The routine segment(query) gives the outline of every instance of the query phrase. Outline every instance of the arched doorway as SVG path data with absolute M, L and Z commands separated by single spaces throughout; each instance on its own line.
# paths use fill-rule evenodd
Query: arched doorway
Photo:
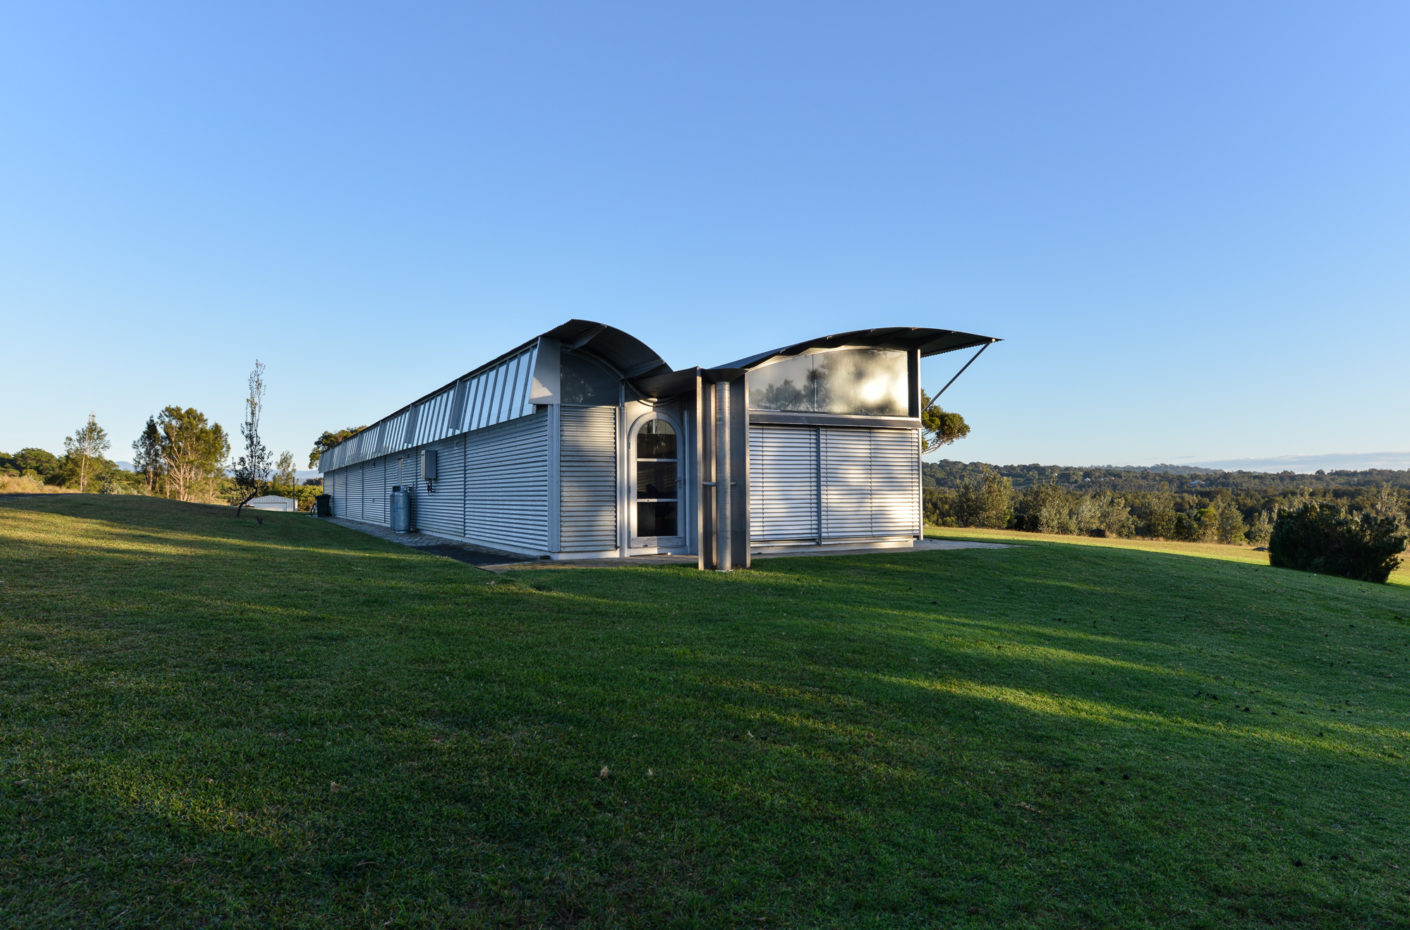
M 657 413 L 645 418 L 636 425 L 630 440 L 632 505 L 630 510 L 632 546 L 668 548 L 684 545 L 684 515 L 681 505 L 682 476 L 681 471 L 682 438 L 680 428 L 671 420 Z

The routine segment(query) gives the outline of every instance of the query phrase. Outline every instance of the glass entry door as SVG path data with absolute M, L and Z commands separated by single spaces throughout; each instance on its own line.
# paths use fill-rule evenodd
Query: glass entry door
M 631 448 L 633 459 L 633 507 L 632 546 L 676 547 L 684 544 L 684 531 L 681 525 L 680 491 L 680 438 L 678 430 L 667 420 L 658 416 L 641 423 L 633 438 Z

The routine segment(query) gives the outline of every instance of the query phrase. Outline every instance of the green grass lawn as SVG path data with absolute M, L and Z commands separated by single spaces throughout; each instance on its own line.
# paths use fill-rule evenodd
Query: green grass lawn
M 262 526 L 227 509 L 136 498 L 61 495 L 0 499 L 0 927 L 280 926 L 871 927 L 1386 927 L 1410 925 L 1410 591 L 1223 560 L 1029 538 L 1015 548 L 768 560 L 727 576 L 674 566 L 549 569 L 495 576 L 299 515 L 266 514 Z
M 1007 543 L 1023 543 L 1037 541 L 1051 541 L 1073 545 L 1128 549 L 1176 554 L 1267 566 L 1269 561 L 1268 551 L 1259 551 L 1254 545 L 1233 545 L 1214 543 L 1196 543 L 1154 539 L 1120 538 L 1098 538 L 1067 535 L 1041 534 L 1006 529 L 926 527 L 927 536 L 932 538 Z M 1390 574 L 1389 583 L 1410 586 L 1410 551 L 1401 555 L 1401 565 Z

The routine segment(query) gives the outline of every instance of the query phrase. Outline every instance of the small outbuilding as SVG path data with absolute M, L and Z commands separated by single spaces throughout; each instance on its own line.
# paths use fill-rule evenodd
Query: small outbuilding
M 265 495 L 253 498 L 244 505 L 248 509 L 264 511 L 274 511 L 297 512 L 297 505 L 295 499 L 276 495 Z
M 828 547 L 910 547 L 922 535 L 920 358 L 969 348 L 982 352 L 995 338 L 941 329 L 882 327 L 811 339 L 711 368 L 673 369 L 636 337 L 601 323 L 573 320 L 535 337 L 396 411 L 324 453 L 319 462 L 334 516 L 389 526 L 393 489 L 411 490 L 413 523 L 418 531 L 503 551 L 552 559 L 621 558 L 650 554 L 694 554 L 701 568 L 747 567 L 754 552 Z

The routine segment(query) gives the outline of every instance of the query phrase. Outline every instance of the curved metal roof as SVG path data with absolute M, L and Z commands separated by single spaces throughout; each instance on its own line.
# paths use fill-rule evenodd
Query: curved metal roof
M 977 347 L 1001 341 L 997 338 L 942 329 L 906 327 L 885 327 L 854 331 L 815 338 L 758 354 L 716 367 L 720 369 L 748 369 L 775 358 L 795 356 L 811 350 L 853 346 L 906 349 L 919 349 L 923 358 L 961 349 Z
M 670 367 L 655 351 L 633 336 L 614 327 L 592 321 L 573 319 L 545 333 L 541 337 L 557 339 L 564 350 L 585 350 L 608 362 L 627 378 L 641 377 L 670 371 Z
M 525 342 L 410 403 L 326 451 L 320 464 L 338 468 L 528 414 L 536 402 L 558 402 L 541 400 L 543 387 L 537 382 L 539 348 L 547 341 L 563 351 L 584 352 L 616 369 L 626 379 L 667 374 L 671 370 L 661 357 L 638 339 L 618 329 L 591 321 L 573 319 Z M 557 376 L 554 372 L 549 393 L 556 394 Z M 551 355 L 555 367 L 559 354 Z

